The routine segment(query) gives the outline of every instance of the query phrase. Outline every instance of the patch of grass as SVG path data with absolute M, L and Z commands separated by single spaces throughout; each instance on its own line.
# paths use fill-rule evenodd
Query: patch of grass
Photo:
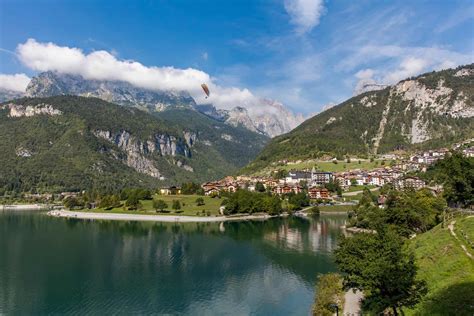
M 352 205 L 330 205 L 332 206 L 326 205 L 322 205 L 324 206 L 318 206 L 321 212 L 347 212 L 352 210 L 354 206 Z
M 166 212 L 158 213 L 153 209 L 152 200 L 141 200 L 142 207 L 139 211 L 125 210 L 122 208 L 115 208 L 111 210 L 98 209 L 90 210 L 93 212 L 110 212 L 115 213 L 138 214 L 149 214 L 154 215 L 158 214 L 169 215 L 203 216 L 207 215 L 208 211 L 212 217 L 219 214 L 219 210 L 222 200 L 218 198 L 212 198 L 207 196 L 191 195 L 154 195 L 154 199 L 163 199 L 168 205 Z M 172 207 L 173 200 L 178 200 L 181 205 L 181 209 L 177 211 L 173 210 Z M 198 206 L 195 200 L 200 197 L 204 199 L 204 205 Z
M 409 242 L 409 246 L 415 253 L 416 261 L 419 268 L 418 274 L 420 278 L 426 281 L 428 286 L 428 295 L 412 310 L 406 310 L 406 315 L 474 315 L 474 260 L 470 259 L 463 251 L 460 246 L 460 242 L 455 239 L 450 234 L 447 228 L 443 228 L 439 225 L 427 232 L 418 236 Z M 467 230 L 471 233 L 474 229 L 474 218 L 460 219 L 458 224 Z
M 347 191 L 344 192 L 348 192 L 363 191 L 364 189 L 365 188 L 372 189 L 376 187 L 377 186 L 371 185 L 358 185 L 354 186 L 350 186 Z
M 267 174 L 274 170 L 278 170 L 282 169 L 287 171 L 294 170 L 302 170 L 306 169 L 309 170 L 315 167 L 319 171 L 332 172 L 336 172 L 347 171 L 357 169 L 367 170 L 371 170 L 378 167 L 382 167 L 382 160 L 375 160 L 372 162 L 369 160 L 361 160 L 361 163 L 359 164 L 358 160 L 352 160 L 349 163 L 345 160 L 336 162 L 337 164 L 331 161 L 325 161 L 310 160 L 299 163 L 283 165 L 271 166 L 262 169 L 253 174 L 262 175 Z M 390 162 L 385 160 L 385 166 L 388 166 Z

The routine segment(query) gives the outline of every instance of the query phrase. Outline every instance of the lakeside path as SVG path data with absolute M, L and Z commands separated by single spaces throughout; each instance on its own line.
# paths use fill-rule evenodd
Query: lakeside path
M 40 204 L 16 204 L 12 205 L 0 205 L 0 210 L 43 210 L 46 208 L 48 208 L 48 205 Z
M 234 221 L 257 220 L 266 220 L 275 216 L 263 215 L 230 216 L 207 217 L 176 215 L 156 215 L 134 214 L 104 213 L 83 212 L 62 210 L 56 210 L 46 213 L 50 216 L 68 218 L 102 220 L 111 220 L 134 221 L 143 221 L 166 222 L 213 222 Z

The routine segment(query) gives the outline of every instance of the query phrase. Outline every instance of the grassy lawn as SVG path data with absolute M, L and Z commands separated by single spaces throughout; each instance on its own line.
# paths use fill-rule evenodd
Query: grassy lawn
M 153 209 L 151 200 L 143 200 L 141 201 L 143 208 L 137 211 L 129 210 L 125 210 L 122 208 L 115 208 L 111 210 L 106 210 L 98 208 L 90 211 L 95 212 L 105 212 L 135 214 L 150 214 L 177 215 L 197 216 L 195 215 L 203 216 L 202 212 L 205 211 L 205 213 L 210 212 L 211 216 L 219 215 L 219 208 L 223 199 L 215 198 L 211 198 L 206 196 L 190 195 L 155 195 L 154 198 L 163 200 L 168 204 L 167 213 L 158 213 Z M 180 201 L 181 207 L 177 212 L 171 208 L 174 199 Z M 203 198 L 205 205 L 197 206 L 195 200 L 200 197 Z
M 406 310 L 406 315 L 474 315 L 474 260 L 467 257 L 460 247 L 460 243 L 453 238 L 449 233 L 448 229 L 444 228 L 439 225 L 426 233 L 420 235 L 410 241 L 409 246 L 415 253 L 416 261 L 419 267 L 419 277 L 427 282 L 429 292 L 422 302 L 416 306 L 414 310 Z M 474 229 L 474 218 L 471 217 L 458 220 L 455 227 L 456 233 L 461 228 L 466 231 L 472 236 Z
M 290 170 L 294 169 L 298 170 L 315 168 L 322 171 L 332 172 L 336 172 L 345 171 L 356 169 L 370 170 L 382 166 L 382 160 L 375 160 L 371 163 L 370 160 L 359 160 L 352 160 L 349 163 L 345 161 L 338 161 L 337 164 L 331 161 L 306 161 L 299 163 L 280 166 L 272 166 L 265 170 L 266 171 L 278 169 Z M 389 165 L 391 161 L 385 161 L 385 166 Z
M 344 191 L 343 193 L 359 191 L 363 191 L 364 189 L 365 188 L 372 189 L 376 187 L 377 186 L 371 185 L 357 185 L 355 186 L 350 186 L 347 191 Z
M 330 205 L 326 205 L 322 206 L 318 206 L 321 212 L 347 212 L 353 209 L 354 206 L 352 205 L 334 205 L 328 206 Z

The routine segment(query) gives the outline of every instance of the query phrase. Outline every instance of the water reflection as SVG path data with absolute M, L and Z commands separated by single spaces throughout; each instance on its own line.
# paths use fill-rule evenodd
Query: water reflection
M 298 218 L 272 220 L 263 222 L 189 223 L 154 223 L 65 220 L 32 213 L 28 214 L 1 213 L 0 221 L 0 313 L 70 313 L 74 314 L 95 313 L 137 313 L 208 314 L 251 314 L 267 315 L 307 314 L 312 300 L 316 274 L 335 270 L 330 254 L 336 243 L 340 227 L 344 222 L 344 217 L 324 217 L 309 221 Z

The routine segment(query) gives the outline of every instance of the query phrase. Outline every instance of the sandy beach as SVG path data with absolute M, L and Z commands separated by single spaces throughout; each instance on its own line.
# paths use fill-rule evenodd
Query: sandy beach
M 82 212 L 76 211 L 59 210 L 49 211 L 48 214 L 50 216 L 68 218 L 102 220 L 111 220 L 134 221 L 144 221 L 167 222 L 213 222 L 232 221 L 255 220 L 265 220 L 273 217 L 272 216 L 266 215 L 227 216 L 207 217 L 191 216 L 169 215 L 155 215 L 133 214 L 105 213 Z

